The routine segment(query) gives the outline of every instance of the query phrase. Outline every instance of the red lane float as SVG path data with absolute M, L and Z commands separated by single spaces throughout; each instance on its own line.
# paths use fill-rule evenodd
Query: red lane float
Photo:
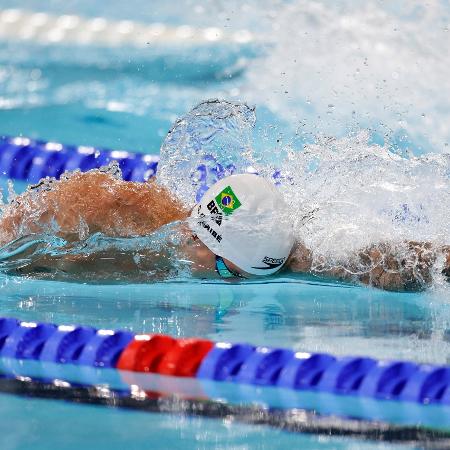
M 164 375 L 169 375 L 183 377 L 195 377 L 199 367 L 206 355 L 207 355 L 214 345 L 211 341 L 199 339 L 179 339 L 169 352 L 163 358 L 158 368 L 158 373 Z
M 116 367 L 120 370 L 155 373 L 163 375 L 168 375 L 184 377 L 195 377 L 199 366 L 208 352 L 212 349 L 214 343 L 208 340 L 198 339 L 193 338 L 177 340 L 165 335 L 149 335 L 137 335 L 124 349 L 119 359 Z

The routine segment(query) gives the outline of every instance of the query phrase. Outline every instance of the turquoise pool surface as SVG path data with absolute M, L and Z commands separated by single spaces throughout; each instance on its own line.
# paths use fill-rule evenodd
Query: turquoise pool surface
M 306 281 L 243 285 L 183 283 L 144 285 L 83 285 L 48 281 L 26 280 L 11 277 L 2 281 L 2 316 L 13 316 L 26 321 L 44 321 L 62 324 L 79 323 L 100 328 L 127 329 L 135 332 L 164 333 L 173 336 L 198 336 L 217 341 L 248 342 L 254 344 L 292 348 L 299 351 L 329 352 L 338 355 L 359 355 L 448 364 L 448 307 L 433 293 L 409 294 L 391 294 L 372 289 Z M 284 448 L 289 445 L 300 445 L 304 448 L 359 448 L 363 443 L 356 438 L 309 436 L 261 426 L 246 425 L 235 421 L 191 417 L 181 414 L 162 414 L 117 410 L 105 407 L 67 404 L 58 400 L 26 399 L 0 394 L 1 407 L 16 426 L 1 435 L 12 448 L 26 448 L 32 443 L 38 448 L 60 447 L 73 448 L 89 442 L 97 448 L 120 448 L 126 442 L 130 448 L 142 448 L 143 442 L 150 448 L 166 448 L 168 441 L 162 434 L 169 434 L 174 446 L 186 448 Z M 316 405 L 315 409 L 326 414 L 335 412 L 361 418 L 388 418 L 394 424 L 428 423 L 439 429 L 447 427 L 427 412 L 426 417 L 410 419 L 411 408 L 387 402 L 370 406 L 332 397 L 315 400 L 301 395 L 299 405 Z M 369 442 L 364 443 L 369 448 L 391 448 L 392 444 Z M 405 444 L 401 446 L 412 448 L 419 444 Z M 239 393 L 231 394 L 230 399 L 239 398 Z M 46 429 L 45 435 L 33 430 Z M 442 415 L 438 407 L 432 414 Z
M 434 77 L 428 88 L 419 83 L 408 101 L 404 89 L 415 84 L 402 69 L 429 48 L 415 49 L 414 45 L 391 36 L 391 27 L 425 30 L 436 17 L 436 37 L 424 33 L 424 43 L 444 42 L 448 35 L 444 30 L 448 7 L 438 1 L 425 15 L 418 3 L 404 11 L 371 1 L 367 11 L 356 2 L 347 1 L 335 8 L 331 2 L 263 2 L 268 14 L 262 13 L 257 2 L 196 5 L 186 0 L 177 8 L 163 2 L 125 4 L 114 0 L 106 9 L 103 4 L 83 1 L 50 2 L 45 7 L 38 1 L 1 1 L 0 9 L 17 8 L 54 14 L 74 14 L 91 18 L 101 15 L 110 20 L 128 20 L 144 22 L 251 30 L 263 42 L 258 49 L 224 46 L 218 54 L 214 48 L 171 49 L 171 60 L 154 54 L 151 47 L 128 54 L 126 49 L 68 48 L 0 38 L 0 135 L 23 136 L 78 145 L 95 146 L 156 154 L 172 123 L 203 99 L 216 97 L 247 101 L 257 105 L 258 124 L 255 131 L 256 147 L 277 148 L 285 143 L 301 147 L 319 129 L 326 135 L 343 136 L 357 127 L 368 129 L 372 142 L 388 142 L 399 153 L 425 154 L 445 151 L 450 134 L 446 125 L 450 107 L 441 103 L 433 89 L 440 84 L 444 97 L 450 90 L 441 65 L 441 57 L 434 55 Z M 243 342 L 306 351 L 442 364 L 450 364 L 450 308 L 448 288 L 439 285 L 421 293 L 391 293 L 360 286 L 345 285 L 309 277 L 237 284 L 205 282 L 174 282 L 147 284 L 81 284 L 1 276 L 0 281 L 0 315 L 31 321 L 89 325 L 99 328 L 126 329 L 138 333 L 164 333 L 175 337 L 196 336 L 217 341 Z M 228 419 L 206 419 L 179 414 L 149 413 L 0 394 L 0 446 L 5 449 L 153 448 L 216 449 L 329 448 L 420 448 L 421 442 L 381 443 L 355 438 L 293 433 L 265 426 L 249 425 Z M 288 74 L 302 71 L 287 65 L 299 56 L 292 49 L 283 55 L 279 50 L 304 35 L 333 36 L 333 30 L 324 29 L 328 23 L 340 24 L 347 34 L 339 34 L 340 49 L 352 49 L 355 34 L 362 39 L 356 51 L 358 71 L 346 77 L 336 75 L 335 86 L 328 86 L 333 64 L 323 62 L 327 55 L 304 44 L 304 65 L 318 77 L 315 85 L 306 72 L 297 78 Z M 398 68 L 388 67 L 388 76 L 375 70 L 372 78 L 364 71 L 391 40 L 399 50 Z M 380 30 L 379 47 L 365 48 L 371 40 L 356 30 L 357 22 L 366 14 L 373 19 L 369 25 Z M 288 16 L 298 19 L 307 31 L 275 41 L 269 38 L 289 23 Z M 363 99 L 355 107 L 353 93 Z M 22 191 L 26 186 L 16 182 L 16 191 Z M 314 92 L 320 98 L 315 105 Z M 6 179 L 0 181 L 6 191 Z
M 103 449 L 140 449 L 144 448 L 159 449 L 175 448 L 198 449 L 237 449 L 283 449 L 293 445 L 299 448 L 350 449 L 377 449 L 396 448 L 403 449 L 416 447 L 409 445 L 384 444 L 370 443 L 355 439 L 351 441 L 341 438 L 319 437 L 297 434 L 291 434 L 261 426 L 249 426 L 229 421 L 221 421 L 176 416 L 167 414 L 151 414 L 117 410 L 106 411 L 101 407 L 67 404 L 62 402 L 28 399 L 1 395 L 0 400 L 0 411 L 9 417 L 9 424 L 15 423 L 14 430 L 4 421 L 0 427 L 2 434 L 2 447 L 6 450 L 21 448 L 47 449 L 52 448 L 77 449 L 81 447 Z M 25 414 L 29 419 L 23 420 Z
M 247 342 L 253 344 L 292 348 L 299 351 L 324 352 L 342 355 L 366 355 L 381 359 L 403 359 L 421 362 L 447 364 L 450 345 L 449 332 L 449 305 L 443 302 L 436 293 L 428 292 L 413 294 L 390 293 L 363 287 L 345 286 L 300 280 L 296 282 L 280 279 L 276 282 L 233 285 L 222 283 L 166 283 L 146 285 L 82 285 L 64 282 L 32 280 L 10 277 L 2 281 L 2 316 L 13 316 L 26 321 L 41 321 L 61 324 L 76 323 L 102 328 L 124 328 L 136 332 L 162 333 L 180 337 L 198 336 L 217 341 Z

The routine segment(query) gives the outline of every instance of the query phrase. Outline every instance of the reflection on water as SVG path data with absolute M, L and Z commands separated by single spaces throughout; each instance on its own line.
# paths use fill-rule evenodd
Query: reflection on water
M 47 321 L 59 324 L 74 323 L 104 328 L 127 328 L 137 333 L 144 332 L 166 333 L 175 336 L 200 336 L 217 341 L 248 342 L 256 344 L 293 348 L 297 350 L 320 351 L 343 355 L 365 355 L 380 358 L 406 359 L 421 362 L 446 363 L 450 348 L 447 332 L 450 328 L 449 307 L 432 292 L 416 294 L 393 294 L 365 288 L 287 280 L 277 283 L 233 285 L 221 283 L 171 283 L 147 285 L 87 285 L 9 278 L 3 281 L 1 315 L 32 321 Z
M 297 448 L 315 449 L 319 446 L 324 449 L 360 449 L 364 441 L 332 437 L 297 434 L 293 435 L 270 427 L 240 424 L 228 419 L 212 421 L 183 415 L 163 414 L 145 414 L 119 409 L 105 409 L 93 406 L 69 404 L 65 402 L 58 402 L 14 397 L 7 395 L 0 395 L 0 413 L 8 415 L 9 420 L 0 422 L 0 431 L 3 437 L 2 442 L 12 443 L 2 448 L 30 448 L 30 441 L 36 450 L 46 450 L 50 448 L 78 449 L 83 448 L 106 448 L 113 450 L 149 448 L 156 449 L 178 448 L 182 439 L 184 449 L 234 448 L 271 449 L 283 449 L 294 443 Z M 364 443 L 364 448 L 385 449 L 397 448 L 393 443 Z M 34 420 L 23 420 L 24 411 L 31 416 Z M 402 446 L 398 448 L 413 448 L 411 445 Z M 17 426 L 13 428 L 9 425 L 12 421 Z M 43 407 L 46 413 L 42 414 Z M 39 432 L 46 429 L 45 433 Z

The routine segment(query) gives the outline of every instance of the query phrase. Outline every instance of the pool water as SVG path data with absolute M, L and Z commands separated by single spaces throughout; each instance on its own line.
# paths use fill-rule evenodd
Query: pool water
M 338 12 L 327 2 L 263 2 L 268 8 L 265 16 L 253 2 L 215 6 L 214 1 L 197 8 L 190 1 L 182 2 L 177 11 L 158 1 L 150 8 L 142 1 L 129 8 L 114 0 L 107 11 L 91 2 L 51 2 L 44 11 L 39 1 L 20 2 L 20 8 L 54 14 L 74 14 L 90 17 L 102 15 L 109 20 L 130 20 L 205 27 L 246 28 L 265 40 L 258 50 L 225 45 L 212 65 L 206 62 L 215 49 L 172 49 L 172 63 L 146 48 L 130 55 L 121 48 L 105 51 L 94 46 L 73 50 L 0 39 L 0 134 L 26 136 L 72 144 L 157 153 L 171 124 L 200 101 L 212 97 L 246 100 L 257 104 L 256 147 L 276 149 L 288 143 L 302 146 L 315 132 L 342 136 L 357 126 L 369 129 L 373 142 L 390 142 L 397 152 L 444 153 L 450 134 L 446 126 L 449 109 L 433 96 L 425 103 L 422 84 L 413 95 L 418 103 L 412 107 L 404 97 L 403 87 L 412 85 L 409 78 L 400 86 L 403 67 L 391 70 L 384 87 L 370 85 L 376 75 L 382 81 L 384 74 L 364 75 L 368 93 L 362 94 L 363 83 L 355 77 L 353 84 L 364 101 L 352 111 L 338 110 L 349 88 L 336 74 L 336 84 L 341 84 L 334 95 L 327 90 L 330 75 L 321 52 L 314 61 L 315 50 L 305 46 L 305 66 L 315 69 L 322 84 L 310 85 L 308 76 L 294 78 L 297 69 L 283 63 L 283 38 L 277 43 L 266 39 L 279 13 L 281 27 L 289 12 L 306 21 L 307 33 L 331 33 L 319 19 L 332 13 L 348 31 L 364 13 L 386 25 L 392 23 L 420 29 L 442 13 L 443 21 L 449 9 L 437 2 L 425 19 L 419 3 L 406 14 L 371 2 L 367 11 L 360 7 L 351 12 L 357 2 L 343 2 Z M 31 321 L 89 325 L 99 328 L 126 329 L 138 333 L 164 333 L 175 337 L 196 336 L 217 341 L 240 342 L 339 355 L 361 355 L 384 359 L 402 359 L 424 363 L 449 364 L 450 344 L 450 309 L 448 288 L 437 285 L 422 293 L 390 293 L 365 287 L 340 284 L 310 277 L 235 284 L 212 282 L 181 282 L 93 285 L 0 276 L 0 315 Z M 0 411 L 5 419 L 0 426 L 2 448 L 125 448 L 289 448 L 393 448 L 394 444 L 362 441 L 356 438 L 292 433 L 265 426 L 247 425 L 231 419 L 219 420 L 164 413 L 157 414 L 0 394 Z M 403 42 L 401 57 L 413 59 L 421 52 Z M 437 27 L 435 36 L 426 35 L 427 43 L 440 42 L 449 34 Z M 382 112 L 371 89 L 377 90 L 383 100 L 395 96 Z M 441 56 L 427 62 L 434 65 L 436 77 L 441 74 Z M 299 116 L 314 126 L 303 133 L 297 120 Z M 351 46 L 354 37 L 338 35 L 342 46 Z M 450 91 L 447 80 L 437 78 L 444 95 Z M 4 0 L 0 8 L 18 8 L 16 1 Z M 389 38 L 381 31 L 380 46 Z M 398 446 L 412 448 L 417 444 L 407 442 Z M 315 87 L 319 91 L 317 105 L 313 97 Z M 297 58 L 293 50 L 284 57 Z M 304 84 L 312 92 L 304 96 Z M 259 86 L 255 81 L 258 74 L 262 77 Z M 16 183 L 19 192 L 26 186 Z M 94 63 L 99 54 L 104 59 Z
M 62 323 L 78 323 L 99 328 L 128 329 L 136 333 L 151 332 L 167 334 L 178 337 L 200 336 L 216 341 L 247 342 L 252 344 L 292 348 L 298 351 L 325 352 L 342 355 L 366 355 L 381 359 L 404 359 L 420 362 L 448 364 L 448 357 L 450 324 L 448 319 L 450 306 L 440 301 L 439 294 L 428 292 L 413 294 L 389 293 L 364 287 L 342 286 L 331 283 L 284 280 L 280 277 L 277 282 L 234 285 L 222 283 L 157 283 L 149 285 L 82 285 L 64 282 L 31 280 L 9 277 L 2 282 L 2 315 L 16 317 L 23 320 Z
M 298 434 L 293 435 L 261 426 L 249 426 L 228 421 L 219 421 L 176 416 L 167 414 L 150 414 L 114 409 L 105 412 L 104 408 L 6 396 L 0 396 L 0 410 L 9 420 L 3 422 L 0 428 L 2 435 L 2 447 L 6 449 L 29 448 L 31 444 L 36 449 L 60 448 L 69 449 L 89 448 L 106 449 L 140 449 L 144 448 L 161 449 L 173 448 L 220 449 L 234 448 L 271 449 L 281 449 L 294 445 L 304 448 L 358 449 L 363 446 L 368 449 L 399 448 L 412 448 L 414 447 L 392 444 L 386 445 L 354 440 L 349 442 L 342 438 L 318 437 Z M 8 424 L 15 423 L 14 431 Z M 29 420 L 23 420 L 24 415 L 28 416 Z
M 246 342 L 254 344 L 292 348 L 299 351 L 327 352 L 339 355 L 364 355 L 380 358 L 390 358 L 448 364 L 448 305 L 443 304 L 434 293 L 408 294 L 391 294 L 371 289 L 305 281 L 245 285 L 209 284 L 98 285 L 94 286 L 59 282 L 17 279 L 11 277 L 2 281 L 2 315 L 17 317 L 26 321 L 43 321 L 57 323 L 79 323 L 100 328 L 126 329 L 136 332 L 164 333 L 175 337 L 198 336 L 217 341 Z M 18 426 L 2 435 L 15 448 L 25 448 L 32 443 L 40 449 L 55 445 L 73 449 L 87 442 L 98 447 L 119 448 L 126 442 L 132 448 L 139 448 L 146 439 L 149 447 L 166 448 L 168 441 L 157 436 L 168 433 L 175 446 L 183 442 L 183 448 L 284 448 L 290 444 L 314 448 L 358 448 L 363 444 L 356 439 L 301 435 L 270 428 L 181 415 L 154 414 L 143 412 L 121 411 L 99 406 L 61 404 L 62 401 L 18 398 L 0 394 L 2 409 Z M 351 411 L 352 408 L 332 406 L 336 399 L 325 409 Z M 40 428 L 48 430 L 46 436 L 31 432 Z M 385 403 L 394 419 L 395 408 Z M 356 416 L 365 414 L 356 407 Z M 45 414 L 41 414 L 41 404 L 45 404 Z M 365 442 L 368 449 L 376 444 Z M 24 421 L 24 410 L 29 420 Z

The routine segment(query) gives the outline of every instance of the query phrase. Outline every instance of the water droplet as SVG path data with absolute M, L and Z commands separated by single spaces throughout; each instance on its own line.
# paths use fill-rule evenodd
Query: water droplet
M 17 197 L 17 193 L 16 193 L 14 188 L 14 184 L 12 180 L 8 180 L 7 185 L 8 194 L 7 199 L 8 203 L 11 203 Z
M 36 81 L 40 79 L 42 74 L 40 69 L 32 69 L 30 73 L 30 78 L 32 81 Z

